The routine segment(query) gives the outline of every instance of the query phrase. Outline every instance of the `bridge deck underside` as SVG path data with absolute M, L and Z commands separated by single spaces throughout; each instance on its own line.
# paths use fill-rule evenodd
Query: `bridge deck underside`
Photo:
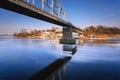
M 38 8 L 32 5 L 30 5 L 24 2 L 20 1 L 19 2 L 16 0 L 18 2 L 12 2 L 13 0 L 8 1 L 10 0 L 1 0 L 0 3 L 0 7 L 5 9 L 13 11 L 19 13 L 32 17 L 38 19 L 49 22 L 54 24 L 59 25 L 63 27 L 66 26 L 67 27 L 71 27 L 71 23 L 69 23 L 61 19 L 46 12 L 45 12 Z
M 72 27 L 73 28 L 73 32 L 78 32 L 79 34 L 80 30 L 82 32 L 85 32 L 79 28 L 78 28 L 70 23 L 63 20 L 59 18 L 58 17 L 51 14 L 47 12 L 43 11 L 39 8 L 38 8 L 33 5 L 27 3 L 20 0 L 0 0 L 0 8 L 3 8 L 8 10 L 13 11 L 17 13 L 18 13 L 32 17 L 37 19 L 52 23 L 63 27 Z

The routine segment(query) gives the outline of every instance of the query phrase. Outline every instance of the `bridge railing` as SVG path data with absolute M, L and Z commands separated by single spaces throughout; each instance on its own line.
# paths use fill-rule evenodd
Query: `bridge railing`
M 66 12 L 60 3 L 59 0 L 11 0 L 14 1 L 19 1 L 17 2 L 21 1 L 35 7 L 43 11 L 44 12 L 45 12 L 57 17 L 57 18 L 61 19 L 61 22 L 63 20 L 67 22 L 71 22 L 70 21 L 69 17 L 68 17 Z
M 71 24 L 71 23 L 57 16 L 52 14 L 48 11 L 46 10 L 42 10 L 40 3 L 41 2 L 37 3 L 31 0 L 7 0 L 13 3 L 17 4 L 21 6 L 24 6 L 25 8 L 32 9 L 34 11 L 39 13 L 39 12 L 42 14 L 44 14 L 52 18 L 54 18 L 54 20 L 58 20 L 59 21 L 66 24 Z M 34 0 L 37 1 L 39 0 Z M 35 3 L 36 3 L 36 4 L 35 5 Z M 42 12 L 43 13 L 41 13 L 41 12 Z

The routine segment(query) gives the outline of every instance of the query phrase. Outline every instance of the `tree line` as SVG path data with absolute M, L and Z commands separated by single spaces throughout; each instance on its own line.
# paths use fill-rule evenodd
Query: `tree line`
M 116 35 L 120 35 L 120 28 L 116 27 L 111 27 L 99 25 L 97 26 L 90 26 L 83 29 L 85 32 L 82 34 L 86 37 L 90 37 L 92 35 L 101 36 L 105 35 L 109 37 L 114 37 Z M 13 36 L 18 37 L 22 37 L 35 36 L 39 36 L 46 31 L 48 32 L 52 32 L 56 34 L 56 29 L 57 29 L 59 28 L 52 27 L 51 29 L 41 30 L 37 30 L 35 29 L 28 32 L 27 29 L 21 29 L 21 31 L 17 33 L 14 33 Z
M 51 29 L 41 30 L 36 30 L 36 29 L 29 31 L 26 30 L 28 29 L 21 29 L 21 31 L 19 32 L 14 33 L 13 36 L 21 38 L 24 38 L 30 36 L 41 36 L 43 34 L 41 33 L 47 32 L 51 32 L 55 33 L 55 30 L 58 28 L 52 27 Z
M 116 35 L 120 35 L 120 28 L 116 27 L 111 27 L 99 25 L 97 26 L 91 26 L 87 27 L 84 29 L 85 33 L 83 34 L 87 37 L 90 37 L 90 35 L 97 35 L 95 36 L 102 35 L 106 35 L 110 37 L 112 37 Z

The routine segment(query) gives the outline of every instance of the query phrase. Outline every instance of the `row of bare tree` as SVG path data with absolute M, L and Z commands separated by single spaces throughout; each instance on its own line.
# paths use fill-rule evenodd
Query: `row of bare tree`
M 120 35 L 120 28 L 116 27 L 111 27 L 99 25 L 97 26 L 90 26 L 85 28 L 84 30 L 86 31 L 85 36 L 92 35 L 90 34 L 101 35 L 106 35 L 111 36 L 116 35 Z
M 13 36 L 18 37 L 20 38 L 21 36 L 21 38 L 31 36 L 38 36 L 44 32 L 56 32 L 54 31 L 58 28 L 52 27 L 52 29 L 40 30 L 36 30 L 36 29 L 29 31 L 26 30 L 28 29 L 21 29 L 21 31 L 17 33 L 14 33 Z

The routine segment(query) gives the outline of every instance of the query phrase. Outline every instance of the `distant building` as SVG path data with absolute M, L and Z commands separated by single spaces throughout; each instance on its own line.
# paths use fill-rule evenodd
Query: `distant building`
M 61 39 L 63 35 L 62 33 L 62 31 L 63 33 L 62 28 L 57 28 L 55 31 L 55 38 L 57 39 Z

